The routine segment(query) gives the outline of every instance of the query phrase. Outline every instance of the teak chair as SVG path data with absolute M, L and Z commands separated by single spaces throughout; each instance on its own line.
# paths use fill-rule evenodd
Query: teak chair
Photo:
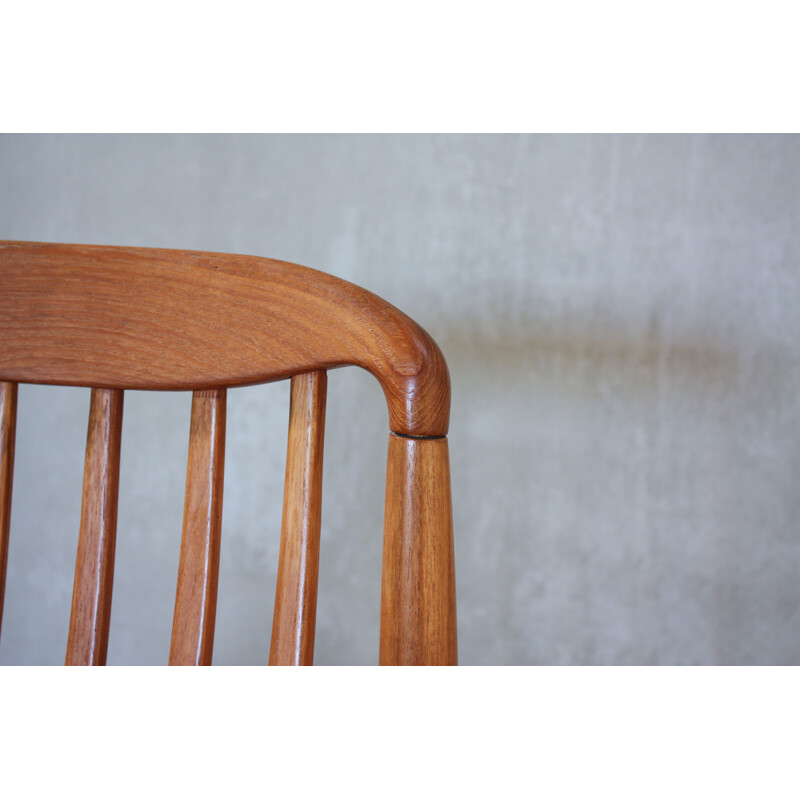
M 457 660 L 455 584 L 447 433 L 450 403 L 449 376 L 445 360 L 432 338 L 406 315 L 368 291 L 340 279 L 298 265 L 257 257 L 152 249 L 0 241 L 0 620 L 7 559 L 18 382 L 92 387 L 79 537 L 66 660 L 67 665 L 104 665 L 108 640 L 113 578 L 123 390 L 193 390 L 185 504 L 169 664 L 208 665 L 212 659 L 221 524 L 227 388 L 291 378 L 287 466 L 270 664 L 310 664 L 313 658 L 321 508 L 322 461 L 327 369 L 348 365 L 364 367 L 380 381 L 388 406 L 390 427 L 385 502 L 379 653 L 380 664 L 455 664 Z

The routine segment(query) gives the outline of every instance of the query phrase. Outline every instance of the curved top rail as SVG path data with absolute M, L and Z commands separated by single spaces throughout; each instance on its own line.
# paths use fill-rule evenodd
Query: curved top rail
M 441 436 L 447 434 L 450 402 L 449 375 L 444 357 L 433 339 L 407 315 L 365 289 L 321 272 L 290 263 L 250 256 L 158 249 L 0 241 L 0 379 L 22 382 L 135 389 L 196 389 L 253 384 L 283 379 L 302 372 L 352 365 L 366 369 L 378 379 L 386 395 L 392 432 L 413 436 Z

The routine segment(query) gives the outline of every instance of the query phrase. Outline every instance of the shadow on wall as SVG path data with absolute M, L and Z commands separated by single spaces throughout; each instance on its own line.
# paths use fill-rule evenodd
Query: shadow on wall
M 480 323 L 470 326 L 461 318 L 455 326 L 436 324 L 436 338 L 455 374 L 480 370 L 491 373 L 502 365 L 509 383 L 527 379 L 525 369 L 544 363 L 557 362 L 592 365 L 610 380 L 622 372 L 635 381 L 631 391 L 655 384 L 658 376 L 666 372 L 685 377 L 687 391 L 715 386 L 728 391 L 734 387 L 740 370 L 741 350 L 733 341 L 721 342 L 718 338 L 695 333 L 671 336 L 665 333 L 660 314 L 652 315 L 645 330 L 637 333 L 608 318 L 593 323 L 577 319 L 565 320 L 556 328 L 532 316 L 519 321 L 506 320 L 486 330 Z M 786 366 L 786 353 L 760 354 L 773 360 L 773 366 L 783 370 Z
M 553 322 L 530 313 L 512 320 L 440 319 L 434 334 L 448 360 L 454 387 L 451 433 L 462 663 L 632 663 L 792 663 L 800 660 L 800 647 L 786 644 L 789 615 L 800 606 L 800 596 L 782 569 L 781 548 L 800 508 L 790 488 L 800 480 L 800 460 L 787 464 L 763 456 L 794 431 L 798 362 L 788 347 L 744 341 L 742 334 L 709 330 L 702 318 L 672 322 L 673 306 L 662 305 L 639 326 L 600 307 Z M 774 614 L 771 625 L 753 631 L 766 612 Z

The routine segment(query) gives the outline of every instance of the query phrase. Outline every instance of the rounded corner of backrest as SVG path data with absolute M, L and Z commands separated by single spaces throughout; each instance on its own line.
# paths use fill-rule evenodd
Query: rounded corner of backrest
M 398 356 L 389 375 L 377 376 L 383 386 L 389 408 L 390 430 L 397 435 L 416 437 L 438 437 L 448 435 L 451 394 L 450 374 L 443 353 L 433 338 L 420 326 L 408 317 L 408 322 L 405 330 L 406 340 L 399 349 Z
M 425 437 L 445 436 L 448 432 L 450 409 L 450 376 L 445 358 L 436 342 L 419 324 L 392 304 L 361 286 L 321 271 L 288 262 L 271 262 L 286 270 L 289 280 L 301 283 L 309 306 L 307 311 L 316 315 L 319 330 L 338 343 L 339 351 L 328 355 L 332 366 L 357 365 L 370 372 L 382 387 L 388 407 L 390 431 L 399 435 Z

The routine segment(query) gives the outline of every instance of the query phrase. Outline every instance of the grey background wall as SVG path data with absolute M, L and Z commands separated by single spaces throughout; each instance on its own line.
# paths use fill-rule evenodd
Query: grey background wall
M 420 321 L 439 342 L 450 364 L 454 393 L 451 433 L 461 662 L 465 664 L 778 664 L 800 663 L 800 139 L 784 136 L 6 136 L 0 137 L 0 238 L 186 248 L 266 255 L 319 268 L 370 288 Z M 63 661 L 79 515 L 89 390 L 25 386 L 20 389 L 11 543 L 0 664 L 49 664 Z M 330 373 L 316 661 L 323 664 L 376 662 L 382 513 L 387 417 L 379 387 L 368 374 L 349 368 Z M 189 395 L 128 392 L 125 400 L 118 540 L 109 664 L 165 663 L 168 655 L 180 534 L 190 402 Z M 277 558 L 289 388 L 283 383 L 230 391 L 216 664 L 266 663 Z

